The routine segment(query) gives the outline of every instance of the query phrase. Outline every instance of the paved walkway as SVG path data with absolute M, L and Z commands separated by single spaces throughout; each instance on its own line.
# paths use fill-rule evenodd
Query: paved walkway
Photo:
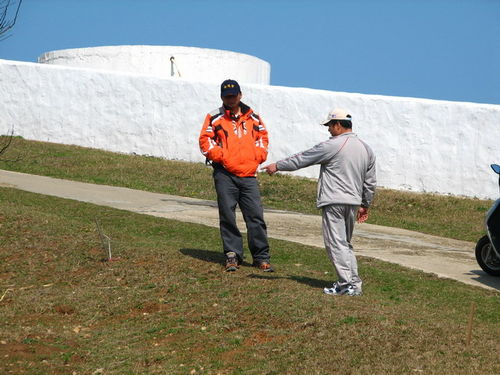
M 474 258 L 474 243 L 432 236 L 400 229 L 380 226 L 365 223 L 356 225 L 353 243 L 357 254 L 395 263 L 473 285 L 489 289 L 500 290 L 500 279 L 488 275 L 481 270 Z M 0 186 L 11 187 L 40 194 L 56 196 L 170 219 L 218 227 L 218 216 L 216 202 L 102 185 L 97 185 L 25 174 L 0 170 Z M 270 237 L 319 247 L 323 247 L 320 216 L 308 215 L 276 210 L 265 210 L 265 217 Z M 240 213 L 239 222 L 240 228 L 245 228 Z

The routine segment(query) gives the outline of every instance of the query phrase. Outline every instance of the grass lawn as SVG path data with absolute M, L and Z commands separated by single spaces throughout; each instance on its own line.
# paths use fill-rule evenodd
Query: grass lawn
M 365 283 L 363 297 L 328 297 L 321 292 L 336 276 L 323 249 L 270 239 L 276 272 L 267 275 L 245 264 L 237 273 L 223 273 L 219 233 L 216 229 L 0 187 L 0 374 L 346 374 L 499 374 L 498 339 L 500 332 L 500 301 L 496 293 L 361 256 L 358 264 Z M 135 155 L 125 155 L 79 147 L 29 141 L 17 137 L 0 159 L 0 168 L 15 171 L 214 200 L 210 169 L 203 165 Z M 409 193 L 379 189 L 369 222 L 471 241 L 482 235 L 483 217 L 491 201 Z M 316 183 L 309 179 L 261 175 L 259 179 L 266 207 L 317 214 L 314 202 Z M 106 263 L 94 220 L 98 219 L 111 244 L 116 261 Z M 471 306 L 475 306 L 471 344 L 467 346 L 467 328 Z
M 218 229 L 189 224 L 0 187 L 0 374 L 405 374 L 498 374 L 498 339 L 500 323 L 499 294 L 379 261 L 360 257 L 360 272 L 365 280 L 364 296 L 335 298 L 324 295 L 321 289 L 336 278 L 323 250 L 271 239 L 275 272 L 267 275 L 245 264 L 237 273 L 223 273 Z M 101 262 L 104 256 L 94 221 L 98 218 L 104 232 L 111 237 L 115 262 Z M 467 347 L 467 327 L 471 302 L 476 306 L 471 345 Z

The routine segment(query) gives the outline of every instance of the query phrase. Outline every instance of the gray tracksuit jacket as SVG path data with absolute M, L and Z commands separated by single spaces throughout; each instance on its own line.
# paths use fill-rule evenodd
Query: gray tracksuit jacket
M 347 132 L 329 139 L 316 145 L 310 149 L 299 153 L 277 162 L 278 171 L 293 171 L 316 164 L 321 165 L 317 191 L 317 208 L 328 205 L 337 204 L 360 205 L 368 208 L 372 202 L 376 186 L 375 155 L 369 146 L 358 138 L 354 132 Z

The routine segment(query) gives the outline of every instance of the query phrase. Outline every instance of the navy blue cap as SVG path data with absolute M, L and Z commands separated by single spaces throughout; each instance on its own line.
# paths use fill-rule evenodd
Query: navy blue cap
M 229 79 L 224 81 L 221 85 L 221 96 L 236 95 L 237 95 L 242 92 L 241 91 L 240 87 L 237 81 Z

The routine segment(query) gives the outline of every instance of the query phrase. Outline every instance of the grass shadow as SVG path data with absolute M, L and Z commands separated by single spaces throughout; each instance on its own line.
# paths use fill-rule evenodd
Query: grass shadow
M 277 272 L 269 273 L 263 273 L 259 271 L 261 273 L 248 275 L 249 278 L 271 280 L 288 279 L 316 288 L 322 288 L 326 286 L 327 282 L 324 280 L 316 279 L 308 277 L 292 275 L 281 275 Z M 219 251 L 208 250 L 204 249 L 183 248 L 179 250 L 183 255 L 188 256 L 207 262 L 219 264 L 223 264 L 225 260 L 225 257 L 223 253 Z M 251 264 L 247 262 L 243 262 L 243 266 L 251 266 Z
M 201 249 L 184 248 L 179 250 L 183 255 L 190 256 L 197 259 L 208 262 L 213 263 L 220 264 L 224 264 L 226 259 L 225 255 L 221 251 L 217 251 Z M 251 263 L 243 261 L 242 266 L 251 266 Z
M 327 286 L 328 282 L 324 280 L 316 279 L 308 277 L 300 276 L 289 276 L 290 279 L 300 283 L 308 285 L 312 287 L 319 288 L 323 288 Z
M 246 277 L 254 279 L 270 280 L 274 280 L 286 279 L 290 278 L 286 276 L 281 276 L 277 275 L 274 273 L 261 273 L 259 274 L 251 274 Z M 256 269 L 255 268 L 256 271 L 261 272 L 263 272 Z
M 307 277 L 291 275 L 282 276 L 274 274 L 268 275 L 270 274 L 254 274 L 247 276 L 250 278 L 259 279 L 272 280 L 287 279 L 291 280 L 310 286 L 314 288 L 324 288 L 329 283 L 324 280 L 321 280 Z
M 219 251 L 201 249 L 185 248 L 178 250 L 184 255 L 201 260 L 207 262 L 221 264 L 224 262 L 225 258 L 223 253 Z

